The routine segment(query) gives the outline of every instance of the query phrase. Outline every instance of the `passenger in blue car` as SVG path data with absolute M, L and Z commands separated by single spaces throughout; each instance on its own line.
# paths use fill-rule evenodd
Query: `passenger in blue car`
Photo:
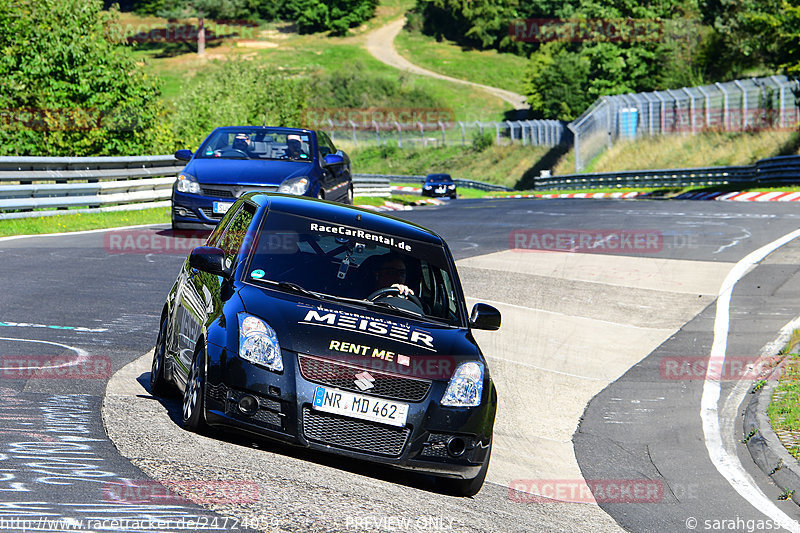
M 250 145 L 251 141 L 249 136 L 245 133 L 240 133 L 236 135 L 232 144 L 232 149 L 241 151 L 249 154 L 250 149 Z
M 289 138 L 287 141 L 287 147 L 285 155 L 286 158 L 295 159 L 308 159 L 308 155 L 302 150 L 302 143 L 299 139 L 293 138 Z

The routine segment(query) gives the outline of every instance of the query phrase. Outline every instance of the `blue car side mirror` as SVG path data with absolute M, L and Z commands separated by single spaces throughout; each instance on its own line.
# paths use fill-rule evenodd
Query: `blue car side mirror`
M 177 151 L 176 151 L 174 155 L 175 159 L 185 161 L 190 161 L 193 155 L 193 151 L 186 149 L 182 149 Z
M 344 159 L 341 155 L 335 154 L 330 154 L 325 156 L 324 157 L 324 165 L 327 166 L 340 164 L 344 164 Z

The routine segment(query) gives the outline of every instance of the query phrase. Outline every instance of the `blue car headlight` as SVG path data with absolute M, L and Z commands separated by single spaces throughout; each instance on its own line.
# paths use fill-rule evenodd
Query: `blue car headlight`
M 441 405 L 445 406 L 464 407 L 474 407 L 480 405 L 482 393 L 484 372 L 483 364 L 479 362 L 465 362 L 460 365 L 451 378 L 441 401 Z
M 310 178 L 303 176 L 286 179 L 279 187 L 278 192 L 281 193 L 296 195 L 303 195 L 308 191 L 310 184 Z
M 176 181 L 175 187 L 178 192 L 188 193 L 193 194 L 200 194 L 201 190 L 200 186 L 196 179 L 192 175 L 184 173 L 180 173 Z
M 283 371 L 283 363 L 279 343 L 275 332 L 265 321 L 243 312 L 238 314 L 239 326 L 239 356 L 252 363 L 265 367 L 270 370 L 277 372 Z

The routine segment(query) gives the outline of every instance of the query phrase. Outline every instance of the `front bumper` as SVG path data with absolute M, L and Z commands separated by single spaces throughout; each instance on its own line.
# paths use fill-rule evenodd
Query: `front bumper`
M 172 218 L 173 222 L 183 224 L 190 224 L 217 225 L 225 213 L 214 213 L 214 202 L 227 204 L 231 204 L 236 201 L 236 198 L 219 198 L 173 191 L 172 200 Z
M 434 381 L 421 401 L 390 400 L 409 404 L 407 423 L 403 428 L 317 411 L 312 406 L 316 387 L 321 384 L 304 378 L 299 368 L 297 353 L 283 350 L 285 372 L 277 374 L 251 364 L 219 347 L 209 344 L 206 398 L 206 419 L 210 425 L 231 427 L 303 447 L 353 458 L 441 476 L 468 479 L 474 478 L 487 458 L 496 408 L 496 393 L 490 379 L 484 393 L 485 401 L 477 408 L 450 408 L 438 405 L 447 383 Z M 245 394 L 257 398 L 258 408 L 254 413 L 246 414 L 239 409 L 238 402 Z
M 457 194 L 456 189 L 440 188 L 435 187 L 427 190 L 423 188 L 422 195 L 426 196 L 435 197 L 448 197 L 455 198 Z

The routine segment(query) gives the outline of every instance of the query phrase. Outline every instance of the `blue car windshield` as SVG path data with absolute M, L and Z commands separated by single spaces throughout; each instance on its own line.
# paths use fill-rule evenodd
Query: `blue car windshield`
M 420 314 L 453 325 L 461 325 L 461 312 L 454 286 L 454 276 L 451 272 L 442 246 L 316 219 L 279 212 L 270 212 L 254 245 L 246 275 L 249 282 L 277 285 L 281 283 L 286 288 L 302 288 L 328 297 L 362 301 L 366 304 L 388 297 L 385 301 L 399 303 L 397 293 L 375 294 L 394 285 L 402 285 L 410 289 L 418 300 L 414 305 Z
M 264 128 L 222 129 L 213 133 L 199 149 L 197 158 L 208 159 L 241 159 L 274 160 L 307 161 L 311 159 L 311 141 L 310 134 L 306 131 L 289 132 Z

